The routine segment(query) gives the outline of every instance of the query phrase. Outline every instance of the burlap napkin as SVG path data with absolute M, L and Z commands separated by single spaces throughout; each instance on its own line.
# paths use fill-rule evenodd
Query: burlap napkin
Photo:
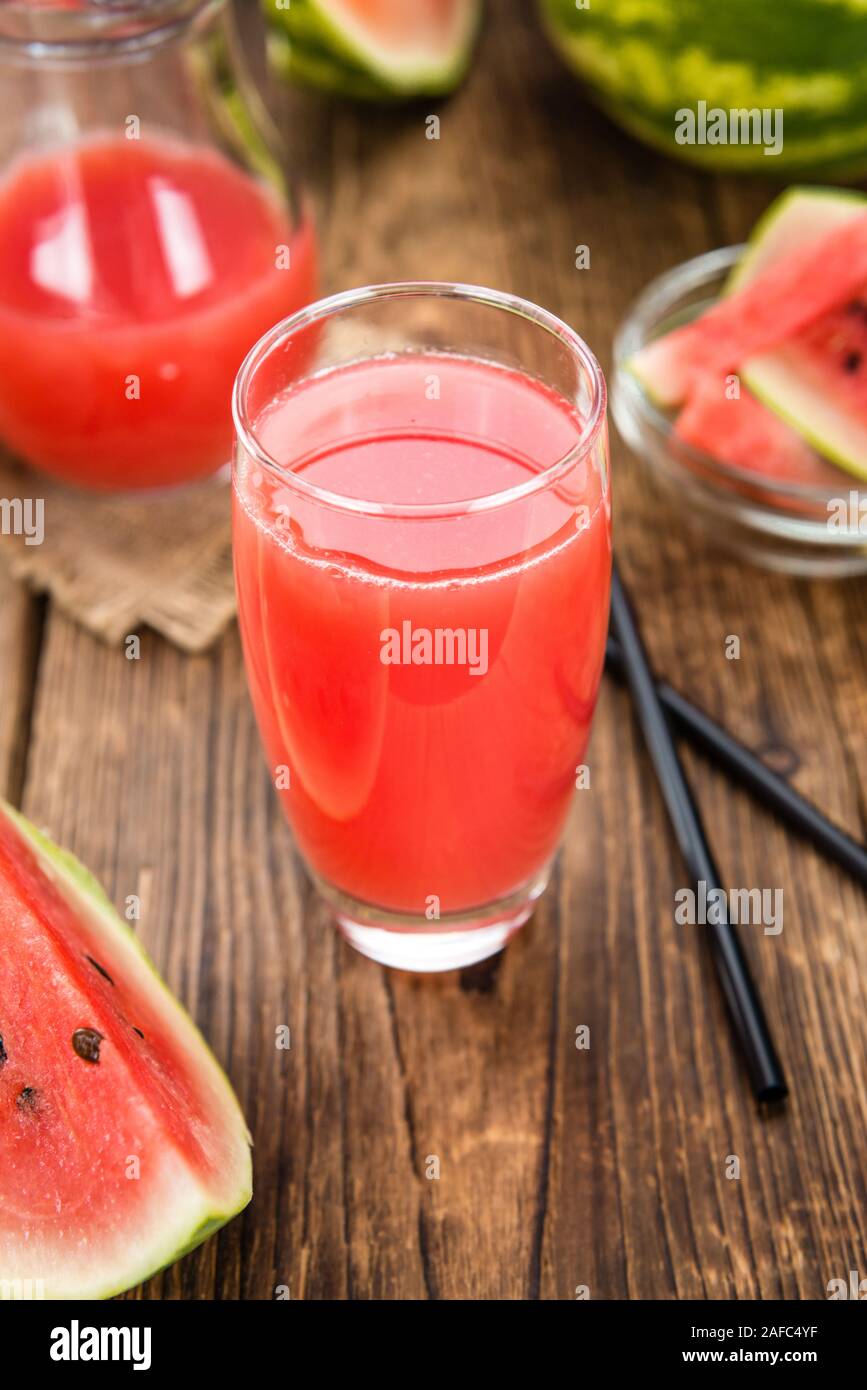
M 185 651 L 202 652 L 216 640 L 236 612 L 231 557 L 229 489 L 225 481 L 208 482 L 178 493 L 131 499 L 74 491 L 52 483 L 50 479 L 0 457 L 0 554 L 13 576 L 50 595 L 63 610 L 103 640 L 116 644 L 146 623 Z

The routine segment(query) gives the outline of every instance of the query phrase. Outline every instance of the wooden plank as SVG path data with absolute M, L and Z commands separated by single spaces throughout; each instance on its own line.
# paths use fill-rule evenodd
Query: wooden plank
M 0 700 L 0 793 L 14 804 L 18 802 L 25 772 L 32 703 L 35 686 L 41 638 L 44 605 L 11 579 L 4 565 L 0 569 L 0 652 L 2 656 L 2 678 Z

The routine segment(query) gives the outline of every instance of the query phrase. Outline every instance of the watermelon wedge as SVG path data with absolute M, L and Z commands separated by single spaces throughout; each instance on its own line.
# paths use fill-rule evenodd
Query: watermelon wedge
M 858 477 L 867 477 L 867 279 L 845 305 L 831 309 L 772 350 L 747 358 L 739 369 L 742 380 L 755 395 L 826 458 Z M 776 201 L 757 227 L 732 283 L 736 291 L 750 285 L 767 267 L 864 216 L 867 196 L 850 191 L 805 188 L 794 189 Z M 839 267 L 832 265 L 826 269 L 826 277 L 837 275 Z
M 674 428 L 675 435 L 684 442 L 707 453 L 722 463 L 783 482 L 795 482 L 818 488 L 830 488 L 839 483 L 840 472 L 818 454 L 797 432 L 745 390 L 736 398 L 728 398 L 716 379 L 707 376 L 693 390 L 678 416 Z
M 262 0 L 269 23 L 268 53 L 271 63 L 281 75 L 346 96 L 384 100 L 423 95 L 445 95 L 453 90 L 465 74 L 480 19 L 482 0 L 342 0 Z
M 98 1299 L 108 1297 L 137 1284 L 193 1248 L 245 1206 L 251 1195 L 250 1139 L 231 1086 L 197 1030 L 161 980 L 136 939 L 88 871 L 5 803 L 0 802 L 0 1287 L 0 1298 Z
M 867 283 L 867 209 L 861 208 L 856 216 L 848 218 L 762 268 L 753 278 L 710 308 L 703 316 L 642 348 L 627 365 L 654 401 L 669 408 L 683 402 L 698 379 L 705 373 L 721 377 L 750 359 L 774 349 L 828 312 L 848 304 Z M 751 382 L 757 395 L 762 391 Z
M 867 300 L 855 300 L 848 310 L 834 312 L 774 351 L 747 359 L 740 372 L 750 390 L 768 407 L 827 458 L 856 477 L 867 480 Z
M 834 229 L 857 217 L 867 209 L 867 196 L 850 189 L 794 186 L 779 196 L 756 222 L 740 260 L 728 278 L 725 294 L 731 294 L 746 287 L 760 273 L 800 247 L 817 240 Z

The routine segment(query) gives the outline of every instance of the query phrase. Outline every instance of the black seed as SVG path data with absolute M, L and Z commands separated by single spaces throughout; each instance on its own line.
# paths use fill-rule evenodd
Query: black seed
M 38 1108 L 39 1100 L 39 1095 L 38 1091 L 31 1087 L 25 1087 L 19 1094 L 16 1100 L 16 1103 L 19 1110 L 27 1112 L 33 1112 Z
M 108 972 L 92 957 L 86 954 L 86 958 L 93 967 L 113 986 L 115 982 Z
M 8 1055 L 5 1048 L 2 1035 L 0 1035 L 0 1070 L 2 1068 L 8 1059 Z
M 145 1035 L 139 1028 L 133 1025 L 133 1031 L 135 1031 L 140 1038 L 144 1039 Z
M 853 373 L 857 371 L 861 365 L 862 361 L 862 354 L 857 351 L 850 351 L 844 359 L 844 370 L 848 373 Z
M 95 1030 L 87 1028 L 80 1028 L 75 1031 L 72 1037 L 72 1044 L 75 1051 L 80 1058 L 90 1063 L 99 1063 L 100 1045 L 104 1037 Z
M 847 305 L 847 312 L 854 314 L 860 314 L 867 311 L 867 304 L 862 300 L 856 298 Z

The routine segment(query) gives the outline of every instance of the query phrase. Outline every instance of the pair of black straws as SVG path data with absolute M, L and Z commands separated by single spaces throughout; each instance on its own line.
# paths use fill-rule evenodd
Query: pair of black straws
M 704 882 L 708 895 L 721 881 L 674 742 L 673 728 L 684 735 L 791 827 L 867 886 L 867 850 L 834 824 L 751 751 L 669 685 L 655 680 L 632 608 L 615 564 L 612 578 L 611 629 L 606 650 L 606 669 L 629 685 L 637 715 L 684 862 L 694 885 Z M 764 1103 L 784 1100 L 789 1088 L 735 926 L 722 906 L 706 926 L 714 961 L 756 1099 Z

